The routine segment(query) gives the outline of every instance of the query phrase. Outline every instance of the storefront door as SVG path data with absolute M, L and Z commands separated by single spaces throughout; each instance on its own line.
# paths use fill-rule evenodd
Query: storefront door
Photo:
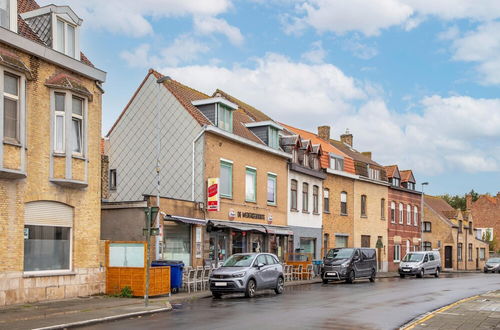
M 212 263 L 215 267 L 219 267 L 228 257 L 228 236 L 226 232 L 211 232 L 209 240 L 209 256 Z
M 240 253 L 244 253 L 247 251 L 246 244 L 246 232 L 237 231 L 233 231 L 232 234 L 232 254 Z
M 179 222 L 173 221 L 165 221 L 164 226 L 164 248 L 162 256 L 163 260 L 175 260 L 182 261 L 186 266 L 191 265 L 191 225 Z
M 266 252 L 265 245 L 264 235 L 262 234 L 253 233 L 251 239 L 251 244 L 250 249 L 251 247 L 251 252 L 255 252 L 258 253 L 262 252 Z

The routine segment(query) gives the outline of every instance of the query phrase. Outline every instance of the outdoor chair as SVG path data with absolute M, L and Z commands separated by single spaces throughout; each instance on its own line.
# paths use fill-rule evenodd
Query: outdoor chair
M 294 279 L 297 280 L 301 280 L 302 278 L 303 269 L 303 265 L 297 265 L 299 266 L 295 266 L 292 273 Z
M 203 270 L 202 289 L 204 290 L 208 290 L 209 283 L 209 279 L 211 272 L 210 268 L 206 268 Z
M 197 265 L 196 270 L 204 269 L 204 266 L 198 266 Z
M 204 271 L 203 267 L 201 268 L 197 268 L 195 271 L 195 291 L 197 291 L 199 286 L 201 291 L 203 288 L 203 275 Z
M 313 278 L 314 276 L 314 272 L 313 265 L 311 264 L 309 264 L 303 272 L 302 277 L 304 279 L 309 279 L 309 280 Z
M 186 279 L 183 283 L 183 284 L 187 289 L 188 293 L 192 292 L 191 291 L 191 284 L 193 287 L 193 291 L 196 291 L 196 271 L 192 269 L 189 269 L 187 273 Z

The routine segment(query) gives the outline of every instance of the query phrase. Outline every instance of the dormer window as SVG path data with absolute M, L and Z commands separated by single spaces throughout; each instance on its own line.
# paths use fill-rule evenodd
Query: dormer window
M 222 97 L 215 97 L 192 101 L 192 104 L 201 112 L 216 126 L 228 132 L 232 133 L 233 129 L 233 111 L 238 109 L 238 106 Z
M 251 122 L 244 125 L 255 134 L 258 138 L 262 140 L 265 144 L 274 149 L 280 149 L 279 140 L 279 132 L 284 128 L 272 121 L 263 121 L 261 122 Z
M 217 125 L 220 128 L 224 130 L 232 133 L 233 119 L 233 113 L 232 115 L 233 110 L 221 104 L 218 104 Z
M 17 0 L 0 0 L 0 26 L 4 28 L 8 29 L 14 32 L 17 32 Z
M 398 178 L 392 178 L 391 180 L 392 186 L 399 187 L 400 187 L 400 179 Z
M 76 27 L 73 25 L 63 20 L 58 18 L 56 23 L 57 29 L 56 27 L 55 46 L 56 50 L 74 58 L 76 53 Z
M 330 154 L 330 168 L 334 170 L 336 170 L 343 171 L 344 167 L 344 161 L 341 157 L 336 155 Z
M 272 148 L 277 149 L 279 149 L 279 130 L 273 127 L 269 127 L 269 141 L 268 145 Z
M 369 165 L 368 167 L 368 177 L 371 179 L 376 180 L 380 180 L 380 170 L 372 168 Z

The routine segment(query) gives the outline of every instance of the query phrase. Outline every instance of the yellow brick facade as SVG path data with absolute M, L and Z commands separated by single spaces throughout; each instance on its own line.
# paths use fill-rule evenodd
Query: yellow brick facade
M 388 267 L 388 254 L 387 250 L 388 242 L 388 231 L 387 216 L 382 219 L 381 212 L 381 199 L 388 200 L 388 187 L 384 185 L 360 180 L 356 180 L 354 184 L 354 247 L 362 247 L 362 236 L 370 236 L 370 248 L 375 248 L 380 236 L 383 247 L 377 249 L 379 265 L 379 270 L 383 271 L 387 271 Z M 361 198 L 362 194 L 366 196 L 367 203 L 366 210 L 366 216 L 361 216 Z
M 100 237 L 100 157 L 99 143 L 101 132 L 101 91 L 93 81 L 63 69 L 38 58 L 0 44 L 0 47 L 16 53 L 30 70 L 34 80 L 27 80 L 26 101 L 26 178 L 10 179 L 0 179 L 0 240 L 3 244 L 0 250 L 0 305 L 12 304 L 73 297 L 104 292 L 104 278 L 102 253 Z M 51 135 L 51 89 L 44 85 L 46 80 L 58 73 L 66 73 L 78 78 L 93 95 L 93 100 L 88 102 L 87 133 L 88 152 L 85 160 L 77 160 L 73 165 L 73 174 L 70 180 L 85 180 L 83 161 L 88 164 L 88 187 L 70 188 L 50 183 Z M 28 276 L 24 271 L 24 218 L 25 204 L 34 201 L 51 201 L 63 203 L 73 208 L 72 249 L 71 253 L 72 267 L 70 274 L 51 276 Z M 19 168 L 20 162 L 19 147 L 4 145 L 4 168 Z M 54 178 L 65 178 L 64 162 L 66 157 L 54 157 Z

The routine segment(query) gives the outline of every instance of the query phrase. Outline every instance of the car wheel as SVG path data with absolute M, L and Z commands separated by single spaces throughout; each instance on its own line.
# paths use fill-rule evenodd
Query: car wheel
M 376 272 L 377 271 L 373 270 L 372 271 L 370 278 L 369 277 L 370 282 L 374 282 L 376 277 Z
M 440 274 L 440 269 L 438 268 L 436 268 L 436 271 L 434 275 L 437 279 L 438 278 Z
M 347 279 L 346 280 L 347 283 L 353 283 L 355 279 L 355 274 L 354 270 L 351 270 L 349 274 Z
M 400 278 L 405 278 L 405 274 L 399 274 Z
M 488 273 L 488 271 L 486 270 L 484 270 L 484 273 Z
M 220 299 L 222 296 L 222 294 L 220 293 L 212 293 L 213 298 L 218 299 Z
M 322 279 L 322 283 L 324 284 L 328 284 L 328 280 L 326 279 Z
M 277 281 L 277 282 L 275 290 L 276 295 L 277 294 L 282 294 L 284 290 L 284 282 L 282 277 L 280 276 Z
M 251 298 L 255 296 L 256 288 L 256 284 L 255 280 L 251 279 L 250 279 L 247 284 L 246 290 L 245 292 L 245 296 L 249 298 Z
M 421 268 L 419 272 L 416 276 L 419 278 L 423 278 L 424 274 L 424 270 L 422 269 Z

